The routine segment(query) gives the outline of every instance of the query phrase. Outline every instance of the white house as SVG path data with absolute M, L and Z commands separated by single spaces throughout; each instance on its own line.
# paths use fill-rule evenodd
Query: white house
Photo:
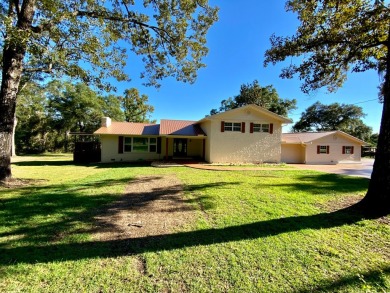
M 271 162 L 276 163 L 336 164 L 342 162 L 350 161 L 361 162 L 361 146 L 366 145 L 363 141 L 341 131 L 294 133 L 288 133 L 282 134 L 282 124 L 291 123 L 291 120 L 271 112 L 257 105 L 247 105 L 242 107 L 207 117 L 197 121 L 169 120 L 161 120 L 160 124 L 131 123 L 127 122 L 114 122 L 108 117 L 103 118 L 101 127 L 94 134 L 100 136 L 101 144 L 101 162 L 110 162 L 146 160 L 158 160 L 176 158 L 195 158 L 204 160 L 211 163 L 244 163 L 248 162 L 255 163 Z
M 276 163 L 281 161 L 281 146 L 282 124 L 293 122 L 288 119 L 255 105 L 247 105 L 243 107 L 206 117 L 198 121 L 166 120 L 161 120 L 160 124 L 153 124 L 118 122 L 114 122 L 108 117 L 102 119 L 102 126 L 94 134 L 100 136 L 102 147 L 101 162 L 153 160 L 172 158 L 200 158 L 208 162 L 272 162 Z

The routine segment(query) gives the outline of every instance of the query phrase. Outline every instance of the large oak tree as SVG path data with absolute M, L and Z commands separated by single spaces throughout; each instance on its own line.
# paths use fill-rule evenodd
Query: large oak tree
M 327 131 L 340 130 L 367 142 L 370 140 L 372 133 L 372 128 L 364 124 L 362 119 L 365 115 L 362 108 L 358 106 L 350 104 L 345 104 L 333 103 L 326 106 L 318 101 L 309 107 L 301 114 L 301 118 L 292 126 L 292 131 L 295 132 L 320 131 Z
M 289 100 L 280 98 L 275 88 L 271 85 L 261 86 L 257 80 L 255 80 L 251 83 L 241 85 L 239 94 L 233 98 L 229 98 L 221 101 L 221 105 L 219 109 L 212 109 L 210 112 L 210 116 L 215 114 L 244 106 L 244 105 L 253 104 L 266 108 L 266 109 L 279 115 L 287 117 L 290 111 L 296 109 L 296 99 Z
M 124 111 L 125 121 L 130 122 L 146 123 L 150 122 L 149 118 L 154 111 L 154 107 L 148 104 L 148 96 L 144 94 L 140 95 L 139 90 L 135 88 L 132 88 L 125 90 L 124 95 L 121 100 L 122 107 Z
M 217 9 L 209 6 L 207 0 L 119 0 L 102 1 L 96 0 L 0 0 L 0 64 L 2 71 L 0 97 L 0 181 L 11 177 L 10 157 L 15 108 L 20 81 L 25 74 L 33 78 L 41 78 L 48 74 L 57 77 L 67 76 L 88 83 L 93 83 L 102 88 L 111 89 L 106 81 L 111 77 L 121 81 L 130 80 L 124 70 L 128 56 L 140 55 L 145 66 L 141 76 L 145 78 L 145 84 L 156 85 L 163 77 L 172 76 L 179 80 L 191 82 L 195 80 L 197 70 L 205 66 L 201 59 L 207 54 L 206 33 L 217 17 Z
M 360 205 L 367 210 L 382 214 L 389 214 L 390 210 L 390 49 L 390 4 L 383 0 L 324 0 L 318 1 L 292 0 L 286 2 L 286 10 L 297 13 L 300 24 L 295 35 L 289 37 L 271 36 L 271 49 L 266 51 L 265 65 L 280 62 L 292 57 L 299 57 L 296 62 L 289 62 L 286 68 L 282 69 L 281 78 L 291 78 L 296 74 L 303 81 L 302 88 L 304 93 L 326 86 L 330 92 L 342 86 L 349 72 L 361 72 L 369 70 L 376 70 L 384 74 L 383 82 L 380 86 L 381 101 L 383 102 L 383 109 L 376 157 L 368 190 Z

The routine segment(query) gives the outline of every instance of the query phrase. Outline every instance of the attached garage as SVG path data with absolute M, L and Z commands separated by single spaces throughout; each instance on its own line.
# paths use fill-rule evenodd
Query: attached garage
M 316 132 L 294 133 L 283 133 L 282 135 L 281 154 L 282 162 L 289 163 L 322 164 L 336 164 L 346 162 L 361 162 L 361 147 L 368 144 L 359 139 L 341 131 L 330 131 L 328 132 Z

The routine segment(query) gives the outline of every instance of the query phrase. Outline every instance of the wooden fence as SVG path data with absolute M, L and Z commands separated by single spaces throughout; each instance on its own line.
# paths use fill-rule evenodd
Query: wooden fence
M 101 146 L 100 142 L 96 141 L 77 141 L 79 142 L 75 142 L 75 146 L 73 154 L 73 159 L 75 163 L 91 163 L 100 162 L 101 160 Z

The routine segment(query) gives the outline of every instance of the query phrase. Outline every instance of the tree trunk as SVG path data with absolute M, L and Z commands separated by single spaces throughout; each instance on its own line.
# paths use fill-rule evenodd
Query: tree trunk
M 367 193 L 361 204 L 364 209 L 371 213 L 379 215 L 386 215 L 390 214 L 390 51 L 387 47 L 387 59 L 385 79 L 383 87 L 383 109 L 377 147 L 373 169 Z M 390 41 L 390 29 L 389 31 L 388 41 Z
M 12 135 L 12 140 L 11 153 L 11 157 L 15 157 L 16 155 L 16 147 L 15 138 L 15 134 L 17 123 L 18 121 L 16 115 L 14 118 L 13 132 Z
M 2 78 L 0 94 L 0 175 L 0 180 L 6 180 L 11 177 L 11 160 L 12 138 L 15 114 L 16 100 L 18 90 L 23 68 L 23 60 L 26 53 L 27 41 L 21 41 L 16 37 L 14 37 L 15 31 L 13 32 L 6 32 L 6 35 L 3 52 L 2 69 Z M 25 32 L 31 29 L 32 20 L 34 15 L 35 0 L 24 0 L 19 13 L 18 14 L 18 20 L 16 26 L 17 30 L 21 32 Z M 10 15 L 13 15 L 13 1 L 10 1 L 9 7 Z
M 3 53 L 3 64 L 2 79 L 0 95 L 0 114 L 1 112 L 0 126 L 0 180 L 5 180 L 11 177 L 11 160 L 10 162 L 12 148 L 14 119 L 16 103 L 16 97 L 22 71 L 22 61 L 24 56 L 24 52 L 10 46 L 5 46 Z

